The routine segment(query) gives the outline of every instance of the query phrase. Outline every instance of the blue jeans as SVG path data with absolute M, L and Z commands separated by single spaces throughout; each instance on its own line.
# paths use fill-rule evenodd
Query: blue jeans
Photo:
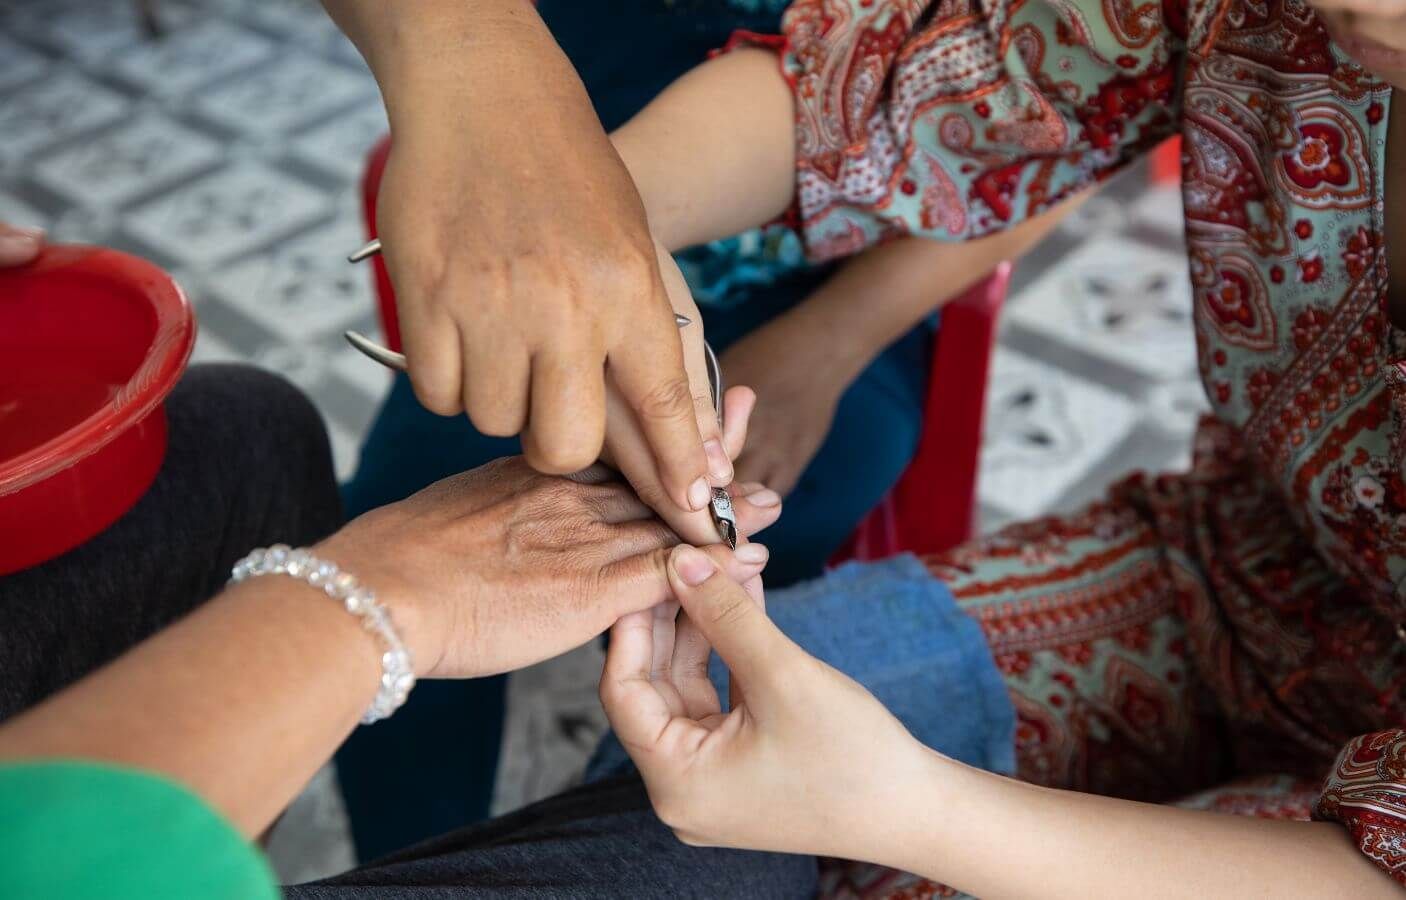
M 914 557 L 906 555 L 876 563 L 844 565 L 821 579 L 767 594 L 767 613 L 783 632 L 808 652 L 858 681 L 892 712 L 920 742 L 959 761 L 997 773 L 1012 774 L 1015 769 L 1015 715 L 1009 696 L 979 624 L 960 610 L 947 587 L 933 578 Z M 604 737 L 586 771 L 588 783 L 628 770 L 632 765 L 613 732 Z M 728 695 L 729 675 L 721 660 L 714 654 L 709 674 L 724 704 Z

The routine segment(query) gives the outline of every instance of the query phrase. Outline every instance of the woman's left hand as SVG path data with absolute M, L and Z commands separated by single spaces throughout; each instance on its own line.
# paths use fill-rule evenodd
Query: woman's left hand
M 827 353 L 838 354 L 844 343 L 806 333 L 787 316 L 781 316 L 743 338 L 721 355 L 721 366 L 728 383 L 752 387 L 758 398 L 745 449 L 734 463 L 737 479 L 766 484 L 784 496 L 789 495 L 829 434 L 840 398 L 857 372 L 836 356 L 822 359 L 816 351 L 823 348 Z
M 681 545 L 670 556 L 668 576 L 683 609 L 678 621 L 662 622 L 648 610 L 622 618 L 614 627 L 599 693 L 613 728 L 641 772 L 656 812 L 685 843 L 864 858 L 870 844 L 883 839 L 885 817 L 902 805 L 904 786 L 919 783 L 932 757 L 877 700 L 856 682 L 811 656 L 787 638 L 765 615 L 760 577 L 751 578 L 743 587 L 727 577 L 728 551 L 718 545 L 703 550 Z M 734 698 L 731 711 L 724 715 L 707 674 L 710 646 L 730 668 Z
M 16 227 L 0 222 L 0 268 L 23 265 L 33 260 L 43 248 L 45 235 L 41 229 Z

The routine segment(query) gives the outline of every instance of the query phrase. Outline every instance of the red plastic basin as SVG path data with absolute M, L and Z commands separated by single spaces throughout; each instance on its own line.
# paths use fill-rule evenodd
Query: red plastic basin
M 188 300 L 169 275 L 148 262 L 115 251 L 81 246 L 52 246 L 30 265 L 0 271 L 0 575 L 18 571 L 62 554 L 101 532 L 137 502 L 153 482 L 166 451 L 166 418 L 163 403 L 184 370 L 195 340 L 195 322 Z

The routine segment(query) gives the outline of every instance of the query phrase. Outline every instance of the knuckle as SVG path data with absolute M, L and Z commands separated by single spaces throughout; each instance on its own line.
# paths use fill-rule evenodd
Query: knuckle
M 654 385 L 639 397 L 636 404 L 636 411 L 644 418 L 656 420 L 674 420 L 693 415 L 693 396 L 691 388 L 685 378 L 669 378 Z

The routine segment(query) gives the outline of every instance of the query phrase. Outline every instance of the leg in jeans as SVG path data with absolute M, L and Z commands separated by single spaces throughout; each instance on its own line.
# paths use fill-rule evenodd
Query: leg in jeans
M 340 509 L 325 430 L 318 413 L 296 389 L 277 377 L 245 366 L 194 366 L 168 398 L 169 442 L 165 460 L 151 488 L 132 509 L 100 535 L 56 559 L 0 579 L 0 718 L 26 708 L 123 652 L 219 592 L 233 563 L 251 548 L 272 543 L 307 544 L 326 536 L 340 524 Z

